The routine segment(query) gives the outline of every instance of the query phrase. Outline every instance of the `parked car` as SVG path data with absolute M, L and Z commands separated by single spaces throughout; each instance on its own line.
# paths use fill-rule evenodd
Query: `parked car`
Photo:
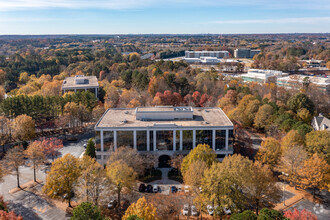
M 184 191 L 185 193 L 189 193 L 189 186 L 187 185 L 184 186 Z
M 182 214 L 186 216 L 188 216 L 189 212 L 189 205 L 187 204 L 186 203 L 183 207 Z
M 227 215 L 231 214 L 231 210 L 228 208 L 226 207 L 223 209 L 225 214 Z
M 146 190 L 146 185 L 142 183 L 141 183 L 139 187 L 139 192 L 145 192 Z
M 171 193 L 176 193 L 177 191 L 177 190 L 176 186 L 171 186 Z
M 84 145 L 83 143 L 83 147 L 86 148 L 87 146 L 86 142 Z
M 212 205 L 207 205 L 207 211 L 209 215 L 213 216 L 214 213 L 214 209 Z
M 179 185 L 177 189 L 179 189 L 176 191 L 181 192 L 182 192 L 182 187 L 180 186 Z
M 191 208 L 191 215 L 194 216 L 198 216 L 198 212 L 196 206 L 192 205 Z
M 111 199 L 109 203 L 108 204 L 108 208 L 111 209 L 115 208 L 117 206 L 117 202 L 114 198 L 112 201 Z
M 153 192 L 156 193 L 159 191 L 159 186 L 158 185 L 154 185 L 153 188 Z
M 152 193 L 153 189 L 153 186 L 149 184 L 148 183 L 146 190 L 148 193 Z

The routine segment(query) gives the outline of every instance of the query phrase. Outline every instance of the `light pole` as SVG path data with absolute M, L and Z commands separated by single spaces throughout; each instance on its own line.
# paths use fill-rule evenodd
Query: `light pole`
M 283 192 L 282 196 L 283 200 L 283 204 L 285 207 L 285 193 L 284 195 L 285 190 L 285 186 L 284 179 L 282 183 L 283 185 Z M 286 173 L 282 172 L 282 176 L 283 175 L 287 177 L 289 175 Z

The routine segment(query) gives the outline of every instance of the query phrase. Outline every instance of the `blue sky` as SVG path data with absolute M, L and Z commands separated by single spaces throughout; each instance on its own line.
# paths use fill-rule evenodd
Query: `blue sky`
M 189 34 L 212 33 L 216 34 L 241 33 L 321 33 L 330 32 L 330 0 L 220 0 L 92 0 L 0 0 L 0 34 L 142 34 L 146 33 L 163 34 Z

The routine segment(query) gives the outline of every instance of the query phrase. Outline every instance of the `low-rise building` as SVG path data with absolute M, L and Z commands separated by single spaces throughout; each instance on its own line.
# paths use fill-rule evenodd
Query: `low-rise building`
M 118 148 L 124 146 L 133 148 L 142 154 L 155 154 L 159 159 L 159 164 L 164 164 L 164 160 L 169 160 L 171 155 L 178 154 L 187 154 L 199 144 L 208 144 L 216 153 L 220 161 L 227 155 L 233 154 L 233 124 L 220 108 L 193 108 L 188 106 L 184 107 L 172 107 L 166 106 L 164 107 L 140 107 L 132 109 L 115 109 L 111 108 L 107 110 L 95 126 L 96 136 L 96 149 L 97 159 L 101 164 L 105 164 L 111 154 Z
M 315 85 L 318 88 L 323 92 L 327 94 L 330 94 L 330 78 L 326 76 L 317 76 L 297 75 L 289 75 L 291 76 L 281 77 L 277 78 L 277 85 L 280 86 L 290 89 L 302 87 L 306 83 Z
M 62 92 L 64 93 L 70 91 L 75 91 L 73 92 L 82 91 L 90 91 L 95 94 L 96 97 L 98 97 L 98 93 L 99 87 L 98 81 L 96 77 L 97 76 L 91 76 L 77 75 L 73 77 L 66 77 L 62 84 Z
M 314 130 L 319 131 L 325 130 L 330 131 L 330 120 L 322 115 L 323 114 L 319 114 L 319 116 L 315 116 L 312 121 L 312 126 Z
M 261 83 L 272 82 L 276 83 L 276 78 L 278 77 L 287 76 L 288 74 L 289 73 L 284 73 L 281 71 L 272 70 L 256 69 L 249 69 L 248 72 L 249 73 L 243 74 L 241 76 L 244 82 L 257 82 Z
M 237 58 L 253 58 L 255 55 L 260 53 L 262 51 L 260 50 L 253 50 L 249 48 L 238 48 L 234 50 L 234 57 Z

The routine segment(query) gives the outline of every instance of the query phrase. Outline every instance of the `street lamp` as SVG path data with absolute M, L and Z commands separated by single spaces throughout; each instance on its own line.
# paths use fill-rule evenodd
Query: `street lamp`
M 285 189 L 285 185 L 284 181 L 282 182 L 283 186 L 283 192 L 282 196 L 283 200 L 283 204 L 285 207 L 285 193 L 284 195 Z M 282 171 L 282 175 L 287 176 L 288 176 L 288 174 L 283 172 Z

